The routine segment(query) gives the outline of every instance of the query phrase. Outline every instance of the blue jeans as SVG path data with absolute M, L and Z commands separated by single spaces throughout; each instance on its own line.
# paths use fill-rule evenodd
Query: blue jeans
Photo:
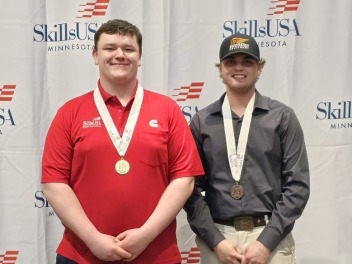
M 63 256 L 58 254 L 56 257 L 56 264 L 76 264 L 78 263 L 74 261 L 67 258 Z

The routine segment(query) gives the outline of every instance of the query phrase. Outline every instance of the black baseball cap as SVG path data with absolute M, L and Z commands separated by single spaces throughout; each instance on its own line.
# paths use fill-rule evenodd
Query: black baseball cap
M 232 35 L 231 35 L 224 39 L 220 47 L 219 55 L 220 61 L 231 55 L 238 53 L 244 53 L 249 55 L 258 60 L 260 60 L 260 53 L 258 45 L 256 41 L 253 37 L 243 34 L 237 33 Z

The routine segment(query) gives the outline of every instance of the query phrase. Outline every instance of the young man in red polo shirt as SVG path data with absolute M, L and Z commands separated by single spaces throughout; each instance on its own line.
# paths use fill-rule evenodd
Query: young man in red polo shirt
M 42 174 L 43 191 L 46 197 L 65 227 L 63 238 L 57 250 L 57 264 L 66 263 L 94 264 L 105 263 L 157 263 L 161 264 L 180 263 L 181 259 L 176 240 L 176 216 L 193 190 L 194 176 L 202 175 L 203 171 L 196 147 L 185 119 L 176 103 L 166 96 L 145 90 L 138 84 L 137 75 L 138 68 L 141 64 L 142 44 L 142 36 L 137 27 L 124 20 L 111 20 L 101 26 L 95 34 L 95 48 L 93 52 L 94 61 L 99 68 L 100 79 L 95 90 L 69 101 L 59 109 L 48 131 L 43 155 Z

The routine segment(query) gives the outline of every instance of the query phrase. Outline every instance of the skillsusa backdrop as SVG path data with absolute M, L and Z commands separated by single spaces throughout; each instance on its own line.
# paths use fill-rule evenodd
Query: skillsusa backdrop
M 301 0 L 296 1 L 278 0 L 191 0 L 66 0 L 56 1 L 34 0 L 0 1 L 0 245 L 0 264 L 41 264 L 54 263 L 55 251 L 62 234 L 61 223 L 44 197 L 40 185 L 42 149 L 47 129 L 58 108 L 69 99 L 95 89 L 99 72 L 91 57 L 94 33 L 102 23 L 115 18 L 125 19 L 137 25 L 144 35 L 142 65 L 138 74 L 142 87 L 168 95 L 178 103 L 187 121 L 200 109 L 217 99 L 225 91 L 215 65 L 218 61 L 218 50 L 222 39 L 235 32 L 247 33 L 255 37 L 267 62 L 257 87 L 261 93 L 284 102 L 294 109 L 304 130 L 311 171 L 311 197 L 304 213 L 297 222 L 293 233 L 297 244 L 297 260 L 298 264 L 350 263 L 352 207 L 352 75 L 349 71 L 352 67 L 352 2 L 348 0 Z M 198 263 L 199 255 L 194 243 L 194 236 L 188 226 L 183 210 L 178 216 L 177 235 L 184 263 Z

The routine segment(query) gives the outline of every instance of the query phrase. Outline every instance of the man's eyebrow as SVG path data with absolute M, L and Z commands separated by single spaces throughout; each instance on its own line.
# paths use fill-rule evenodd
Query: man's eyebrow
M 101 46 L 114 46 L 112 47 L 118 46 L 126 48 L 124 47 L 133 48 L 134 48 L 134 45 L 133 44 L 125 43 L 121 43 L 123 44 L 119 43 L 119 44 L 114 42 L 108 42 L 106 43 L 105 43 Z

